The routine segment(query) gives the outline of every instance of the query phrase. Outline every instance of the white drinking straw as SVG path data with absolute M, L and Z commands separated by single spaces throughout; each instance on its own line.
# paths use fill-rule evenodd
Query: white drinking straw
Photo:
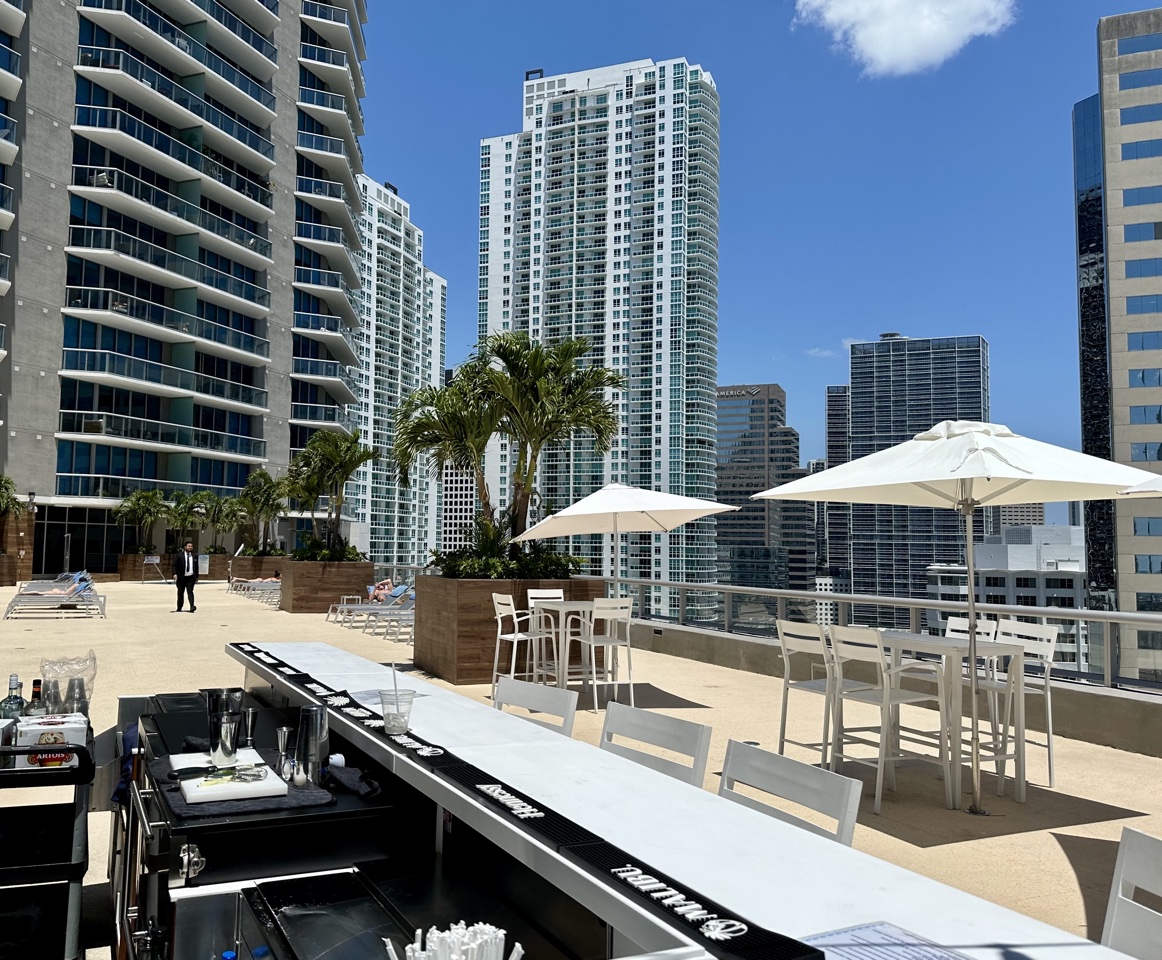
M 393 678 L 393 685 L 395 697 L 396 712 L 399 713 L 398 688 L 398 682 L 395 662 L 393 661 L 391 665 L 393 673 L 392 680 Z M 417 941 L 417 950 L 420 949 L 418 939 Z

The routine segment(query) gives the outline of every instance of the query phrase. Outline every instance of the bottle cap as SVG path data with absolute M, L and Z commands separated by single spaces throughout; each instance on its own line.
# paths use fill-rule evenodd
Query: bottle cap
M 237 960 L 237 955 L 235 951 L 226 950 L 222 952 L 221 956 L 221 960 Z

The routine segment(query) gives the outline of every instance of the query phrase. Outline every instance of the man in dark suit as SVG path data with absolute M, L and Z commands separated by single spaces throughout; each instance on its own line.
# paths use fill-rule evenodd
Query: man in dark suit
M 174 556 L 173 569 L 177 590 L 177 604 L 175 612 L 182 612 L 184 596 L 188 596 L 189 602 L 189 610 L 192 614 L 196 609 L 194 594 L 194 588 L 198 579 L 198 558 L 194 552 L 192 541 L 186 540 L 183 549 Z

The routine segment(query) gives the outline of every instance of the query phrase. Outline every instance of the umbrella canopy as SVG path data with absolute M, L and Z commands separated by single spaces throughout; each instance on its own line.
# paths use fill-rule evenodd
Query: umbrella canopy
M 604 533 L 665 532 L 687 523 L 708 516 L 740 508 L 711 501 L 643 489 L 618 483 L 612 483 L 537 523 L 515 539 L 519 541 Z
M 1152 474 L 1149 479 L 1119 492 L 1121 496 L 1129 498 L 1141 498 L 1162 496 L 1162 475 Z
M 909 441 L 755 495 L 761 498 L 954 508 L 964 515 L 966 528 L 965 554 L 967 567 L 972 748 L 972 812 L 980 812 L 979 731 L 977 707 L 976 626 L 973 521 L 975 507 L 1047 501 L 1110 499 L 1129 486 L 1159 479 L 1149 472 L 1016 435 L 1004 425 L 972 421 L 943 421 Z
M 931 507 L 957 507 L 967 496 L 979 506 L 1112 498 L 1127 487 L 1160 478 L 1146 471 L 1080 453 L 1015 434 L 1004 425 L 970 421 L 944 421 L 909 441 L 755 495 L 759 498 L 790 499 Z

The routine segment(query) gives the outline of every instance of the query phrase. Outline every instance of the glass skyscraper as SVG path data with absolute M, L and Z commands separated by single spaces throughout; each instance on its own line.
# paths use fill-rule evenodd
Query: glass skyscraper
M 584 336 L 590 343 L 590 361 L 625 374 L 628 387 L 612 396 L 621 416 L 621 432 L 609 454 L 598 458 L 586 437 L 544 451 L 537 483 L 543 513 L 564 507 L 611 481 L 712 500 L 715 492 L 715 395 L 717 372 L 718 95 L 710 73 L 677 58 L 667 61 L 644 60 L 554 76 L 529 70 L 521 87 L 523 128 L 518 132 L 481 141 L 480 155 L 479 332 L 522 331 L 547 341 Z M 622 577 L 710 583 L 716 575 L 713 519 L 687 524 L 670 534 L 624 535 L 617 557 Z M 502 508 L 511 488 L 509 452 L 503 442 L 495 444 L 486 459 L 489 486 Z M 586 572 L 613 573 L 601 537 L 573 538 L 569 550 L 592 561 Z M 650 593 L 654 612 L 677 612 L 677 597 L 659 587 Z
M 910 339 L 897 334 L 884 334 L 879 341 L 850 345 L 850 385 L 827 387 L 827 467 L 831 467 L 899 444 L 945 420 L 989 420 L 988 343 L 979 336 Z M 964 562 L 964 528 L 956 511 L 888 505 L 827 504 L 827 567 L 837 576 L 849 575 L 852 593 L 884 596 L 923 597 L 927 588 L 927 566 Z M 907 611 L 891 612 L 885 608 L 855 606 L 852 614 L 858 622 L 905 628 L 909 625 Z

